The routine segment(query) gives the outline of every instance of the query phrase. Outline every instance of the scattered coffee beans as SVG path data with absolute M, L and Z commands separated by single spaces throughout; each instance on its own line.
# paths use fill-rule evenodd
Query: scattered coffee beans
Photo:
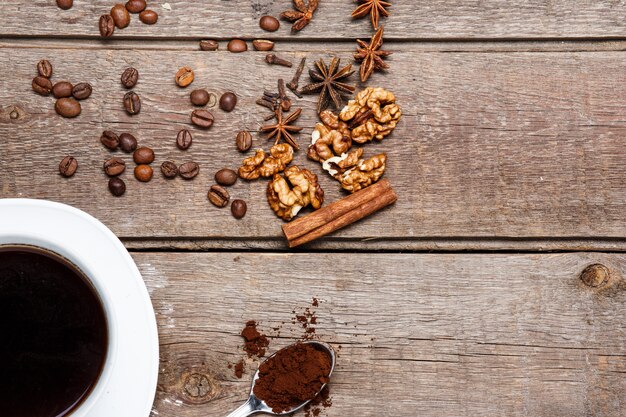
M 124 87 L 129 89 L 134 87 L 137 83 L 139 75 L 138 71 L 134 68 L 133 67 L 129 67 L 124 70 L 121 76 L 121 82 Z
M 117 157 L 114 157 L 109 159 L 105 162 L 103 166 L 105 173 L 109 176 L 113 177 L 119 175 L 125 171 L 125 163 L 122 159 Z
M 150 148 L 146 147 L 139 147 L 134 151 L 133 155 L 133 159 L 136 164 L 150 164 L 154 161 L 155 157 L 154 151 Z
M 272 16 L 265 15 L 260 18 L 259 24 L 260 28 L 264 30 L 269 32 L 273 32 L 279 29 L 280 25 L 280 24 L 279 20 Z
M 274 43 L 273 41 L 261 39 L 257 39 L 252 42 L 254 48 L 258 51 L 269 51 L 273 49 L 274 47 Z
M 129 12 L 123 4 L 116 4 L 111 8 L 110 14 L 114 21 L 116 27 L 120 29 L 126 28 L 130 23 L 130 16 Z
M 139 17 L 141 21 L 145 24 L 152 25 L 158 22 L 158 14 L 155 12 L 151 10 L 145 10 L 140 13 Z
M 194 110 L 191 115 L 191 122 L 195 125 L 201 128 L 208 129 L 213 125 L 214 119 L 213 114 L 206 110 Z
M 170 161 L 165 161 L 161 166 L 161 171 L 164 177 L 170 179 L 176 177 L 178 174 L 178 168 L 174 162 Z
M 53 68 L 51 64 L 48 60 L 41 60 L 37 65 L 38 74 L 43 77 L 47 78 L 51 78 L 51 77 L 53 73 Z
M 221 97 L 219 103 L 220 108 L 224 111 L 229 112 L 233 111 L 236 106 L 237 102 L 237 97 L 234 93 L 230 92 L 225 92 Z
M 181 165 L 178 169 L 179 174 L 182 178 L 187 179 L 187 180 L 192 179 L 198 175 L 199 171 L 199 165 L 195 162 L 186 162 Z
M 79 83 L 74 86 L 72 90 L 72 95 L 75 99 L 79 100 L 83 100 L 89 98 L 92 93 L 92 88 L 90 84 L 88 83 Z
M 72 95 L 73 85 L 70 83 L 66 81 L 59 81 L 53 86 L 52 93 L 55 98 L 60 98 L 69 97 Z
M 108 186 L 109 190 L 113 195 L 118 197 L 123 195 L 126 191 L 126 187 L 125 182 L 121 179 L 117 177 L 114 177 L 109 179 Z
M 189 130 L 185 129 L 181 129 L 177 135 L 176 142 L 177 147 L 182 150 L 187 150 L 192 144 L 192 136 Z
M 200 49 L 203 51 L 214 51 L 218 50 L 219 46 L 218 42 L 214 40 L 201 40 L 200 43 Z
M 139 96 L 135 93 L 131 91 L 131 92 L 126 93 L 124 97 L 123 102 L 125 109 L 130 115 L 134 115 L 139 113 L 141 109 L 141 100 Z
M 101 143 L 107 148 L 111 150 L 116 150 L 120 144 L 119 139 L 119 137 L 112 131 L 108 130 L 103 132 L 100 138 Z
M 216 182 L 220 185 L 227 186 L 231 186 L 237 181 L 238 175 L 233 169 L 224 168 L 215 173 L 215 178 Z
M 191 92 L 190 96 L 190 100 L 193 105 L 200 106 L 204 106 L 209 102 L 210 98 L 210 94 L 204 89 L 196 89 Z
M 128 0 L 125 6 L 128 11 L 132 13 L 139 13 L 143 11 L 147 7 L 146 2 L 145 0 Z
M 134 175 L 136 179 L 142 182 L 147 182 L 151 180 L 153 175 L 153 170 L 149 165 L 141 164 L 142 165 L 137 165 L 134 170 Z
M 72 177 L 75 173 L 78 167 L 77 161 L 74 157 L 70 156 L 65 156 L 67 157 L 63 158 L 59 165 L 59 171 L 62 176 L 67 177 Z
M 252 136 L 250 132 L 248 131 L 241 131 L 237 134 L 236 141 L 236 145 L 237 149 L 241 152 L 244 152 L 250 149 L 252 145 Z
M 33 79 L 32 83 L 32 87 L 33 91 L 43 96 L 48 96 L 51 92 L 53 87 L 51 81 L 47 78 L 42 76 L 38 76 Z
M 110 14 L 105 14 L 100 17 L 99 22 L 99 30 L 102 37 L 110 37 L 114 34 L 115 28 L 115 23 L 113 19 Z
M 126 133 L 122 133 L 119 137 L 119 146 L 121 150 L 127 153 L 134 152 L 137 147 L 137 140 L 132 134 Z
M 80 103 L 76 100 L 72 98 L 66 98 L 62 98 L 58 99 L 55 105 L 55 109 L 57 113 L 63 117 L 68 118 L 73 118 L 78 116 L 81 112 L 81 107 Z
M 244 217 L 247 211 L 247 205 L 245 201 L 240 199 L 236 199 L 232 201 L 231 206 L 231 212 L 233 216 L 237 219 L 240 219 Z
M 233 39 L 228 43 L 227 48 L 230 52 L 237 53 L 243 52 L 247 51 L 248 48 L 246 42 L 240 39 Z
M 207 195 L 210 202 L 216 206 L 221 208 L 226 206 L 230 198 L 228 191 L 222 187 L 218 185 L 212 185 Z
M 177 72 L 175 76 L 175 81 L 178 86 L 182 87 L 186 87 L 191 84 L 194 80 L 194 74 L 193 70 L 189 67 L 185 66 L 180 68 Z
M 57 6 L 63 10 L 69 10 L 73 5 L 73 0 L 56 0 Z

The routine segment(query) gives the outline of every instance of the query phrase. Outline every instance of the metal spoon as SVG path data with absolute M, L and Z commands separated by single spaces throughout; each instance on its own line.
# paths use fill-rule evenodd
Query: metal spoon
M 311 400 L 305 402 L 289 410 L 287 410 L 281 413 L 274 413 L 271 408 L 263 401 L 258 398 L 254 395 L 254 386 L 259 377 L 259 371 L 257 370 L 253 378 L 249 399 L 241 406 L 226 417 L 245 417 L 259 413 L 263 413 L 280 416 L 284 416 L 289 415 L 299 410 L 308 404 Z M 329 374 L 329 378 L 331 376 L 335 366 L 335 353 L 331 346 L 325 343 L 314 341 L 306 341 L 300 343 L 314 345 L 327 353 L 331 359 L 331 369 Z M 266 359 L 267 361 L 283 350 L 280 350 L 275 353 Z M 320 392 L 324 388 L 326 384 L 321 387 Z

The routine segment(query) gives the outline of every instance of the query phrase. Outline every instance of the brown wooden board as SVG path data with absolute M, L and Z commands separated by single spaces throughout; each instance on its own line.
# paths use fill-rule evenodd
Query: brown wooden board
M 295 341 L 303 334 L 302 326 L 291 324 L 292 316 L 311 304 L 312 297 L 318 297 L 316 336 L 338 348 L 338 365 L 330 386 L 334 405 L 325 411 L 328 416 L 558 416 L 569 417 L 597 416 L 616 417 L 624 413 L 626 393 L 626 328 L 624 321 L 626 256 L 597 253 L 581 253 L 533 255 L 349 254 L 219 253 L 133 253 L 150 291 L 158 321 L 161 351 L 161 371 L 153 416 L 191 416 L 226 415 L 246 399 L 252 374 L 258 362 L 246 359 L 246 372 L 240 381 L 228 366 L 244 357 L 240 332 L 247 320 L 258 320 L 261 330 L 274 335 L 273 327 L 281 327 L 279 339 L 271 339 L 270 353 Z M 593 288 L 583 285 L 578 276 L 587 265 L 600 262 L 611 270 L 611 277 L 604 287 Z
M 408 248 L 438 248 L 443 238 L 462 242 L 456 248 L 480 247 L 463 241 L 510 239 L 592 241 L 591 245 L 572 244 L 571 248 L 609 248 L 625 235 L 626 162 L 622 141 L 626 135 L 626 55 L 622 52 L 417 52 L 399 51 L 390 58 L 391 70 L 387 75 L 375 74 L 368 84 L 393 89 L 405 114 L 397 130 L 383 142 L 365 146 L 366 156 L 382 151 L 389 155 L 387 175 L 400 199 L 394 206 L 338 233 L 317 247 L 334 247 L 350 240 L 352 247 Z M 233 197 L 248 200 L 249 210 L 245 220 L 235 221 L 229 211 L 213 208 L 205 197 L 215 171 L 225 166 L 236 168 L 244 156 L 235 150 L 234 138 L 239 128 L 258 130 L 266 111 L 253 103 L 265 88 L 274 90 L 277 77 L 291 78 L 294 69 L 267 66 L 261 53 L 234 54 L 163 50 L 85 50 L 74 48 L 12 48 L 6 42 L 0 50 L 0 66 L 9 76 L 0 78 L 0 165 L 0 196 L 43 198 L 69 203 L 92 213 L 128 242 L 147 238 L 176 246 L 176 240 L 197 241 L 199 246 L 282 247 L 280 224 L 265 201 L 265 181 L 239 182 L 230 190 Z M 201 164 L 201 174 L 193 181 L 167 181 L 157 172 L 153 181 L 144 185 L 133 180 L 131 156 L 119 153 L 127 162 L 127 194 L 115 199 L 108 193 L 101 163 L 112 154 L 98 143 L 103 129 L 135 133 L 142 144 L 153 147 L 157 154 L 155 169 L 167 158 L 180 162 L 193 159 Z M 71 121 L 55 115 L 53 98 L 37 96 L 29 87 L 38 59 L 49 58 L 55 67 L 55 80 L 88 81 L 95 87 L 92 97 L 83 103 L 83 115 Z M 189 128 L 189 90 L 201 87 L 220 93 L 231 89 L 241 97 L 237 109 L 229 114 L 216 110 L 216 126 L 206 132 L 193 129 L 194 145 L 185 153 L 174 146 L 178 129 Z M 134 64 L 142 74 L 136 90 L 144 100 L 141 115 L 130 117 L 123 111 L 121 101 L 125 91 L 118 81 L 123 68 Z M 317 173 L 330 203 L 343 195 L 336 183 L 300 151 L 295 161 Z M 305 129 L 299 140 L 304 149 L 315 121 L 315 95 L 296 102 L 305 109 L 299 122 Z M 77 175 L 68 181 L 57 174 L 58 163 L 67 153 L 77 156 L 80 166 Z M 179 89 L 173 81 L 175 71 L 185 64 L 196 70 L 196 80 L 189 89 Z M 304 53 L 283 52 L 284 57 L 297 61 Z M 263 138 L 255 134 L 254 147 L 269 146 Z M 307 53 L 309 65 L 324 53 Z M 348 51 L 339 52 L 345 63 L 351 62 Z
M 380 21 L 387 26 L 388 36 L 399 39 L 452 39 L 585 38 L 624 38 L 626 34 L 626 8 L 621 1 L 609 0 L 581 1 L 565 0 L 528 0 L 523 2 L 508 0 L 467 1 L 437 0 L 418 2 L 411 0 L 392 0 L 391 17 Z M 115 32 L 117 37 L 180 38 L 230 38 L 234 37 L 257 38 L 286 38 L 291 36 L 288 22 L 282 22 L 279 32 L 269 33 L 259 29 L 258 20 L 264 13 L 278 16 L 280 12 L 292 6 L 291 1 L 251 0 L 246 1 L 220 0 L 204 1 L 160 0 L 148 2 L 149 7 L 159 13 L 159 22 L 153 26 L 143 25 L 134 14 L 129 28 Z M 41 0 L 26 2 L 19 0 L 3 0 L 0 16 L 0 36 L 66 36 L 99 37 L 98 16 L 109 12 L 116 0 L 75 0 L 73 9 L 66 11 L 58 9 L 53 0 Z M 350 38 L 371 33 L 371 24 L 368 19 L 353 21 L 350 16 L 357 3 L 345 0 L 323 0 L 311 24 L 296 36 L 303 39 L 327 39 Z

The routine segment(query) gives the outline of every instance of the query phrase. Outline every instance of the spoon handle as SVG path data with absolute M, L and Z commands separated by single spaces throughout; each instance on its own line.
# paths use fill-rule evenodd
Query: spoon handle
M 228 417 L 245 417 L 249 416 L 259 411 L 255 408 L 254 401 L 250 397 L 247 401 L 234 411 L 227 416 Z

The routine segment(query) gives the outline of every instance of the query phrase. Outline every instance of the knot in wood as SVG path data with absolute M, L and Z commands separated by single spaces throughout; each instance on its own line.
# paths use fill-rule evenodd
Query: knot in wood
M 213 383 L 212 383 L 207 375 L 196 372 L 185 375 L 182 389 L 182 393 L 188 401 L 195 404 L 207 402 L 213 399 L 216 395 L 216 391 Z
M 586 267 L 581 274 L 580 277 L 584 284 L 590 287 L 599 287 L 607 283 L 610 277 L 610 273 L 607 267 L 601 264 L 593 264 Z

